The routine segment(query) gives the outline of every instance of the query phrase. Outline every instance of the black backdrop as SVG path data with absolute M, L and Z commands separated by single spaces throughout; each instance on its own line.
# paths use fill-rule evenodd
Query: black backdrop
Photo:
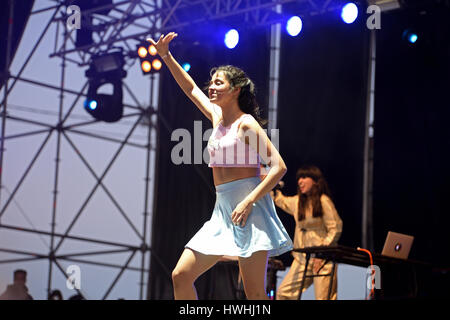
M 448 94 L 450 86 L 450 9 L 444 5 L 425 10 L 421 8 L 395 12 L 382 15 L 382 28 L 377 34 L 377 68 L 375 114 L 374 173 L 374 234 L 376 249 L 381 250 L 388 230 L 414 235 L 415 239 L 410 255 L 412 259 L 432 262 L 437 265 L 449 265 L 450 238 L 447 231 L 450 224 L 448 204 L 450 171 L 450 134 L 449 127 L 450 105 L 448 101 Z M 415 29 L 420 38 L 413 46 L 402 39 L 402 33 L 409 28 Z
M 361 17 L 351 25 L 344 24 L 334 12 L 306 19 L 300 38 L 294 38 L 284 35 L 282 39 L 280 77 L 278 126 L 280 130 L 280 152 L 287 164 L 288 171 L 284 179 L 287 184 L 283 193 L 292 195 L 297 192 L 295 177 L 296 171 L 301 165 L 313 164 L 321 168 L 329 184 L 336 208 L 343 221 L 343 232 L 339 243 L 353 247 L 361 245 L 362 183 L 363 179 L 363 158 L 368 56 L 368 32 L 365 26 L 365 19 Z M 292 236 L 295 224 L 292 218 L 279 210 L 279 215 Z M 289 263 L 288 257 L 283 257 L 284 263 Z

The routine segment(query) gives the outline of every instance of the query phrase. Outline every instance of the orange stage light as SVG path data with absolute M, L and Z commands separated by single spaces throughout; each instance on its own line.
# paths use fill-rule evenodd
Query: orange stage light
M 155 46 L 154 45 L 150 45 L 148 48 L 148 51 L 150 55 L 155 56 L 157 54 L 157 50 Z
M 147 50 L 146 48 L 141 46 L 140 48 L 139 46 L 138 53 L 139 57 L 144 58 L 147 56 Z
M 143 61 L 141 65 L 142 70 L 145 72 L 149 72 L 151 69 L 152 68 L 150 62 L 148 61 Z
M 156 71 L 160 70 L 162 66 L 162 62 L 158 59 L 154 59 L 156 60 L 153 60 L 152 65 L 155 71 Z

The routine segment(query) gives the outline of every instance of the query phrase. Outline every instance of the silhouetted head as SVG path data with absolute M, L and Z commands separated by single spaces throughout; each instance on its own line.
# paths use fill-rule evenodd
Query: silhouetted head
M 50 293 L 48 297 L 48 300 L 63 300 L 63 298 L 62 294 L 60 290 L 56 289 L 51 292 Z
M 15 284 L 21 284 L 25 285 L 27 280 L 27 273 L 25 270 L 21 269 L 18 269 L 14 271 L 14 275 L 13 280 Z

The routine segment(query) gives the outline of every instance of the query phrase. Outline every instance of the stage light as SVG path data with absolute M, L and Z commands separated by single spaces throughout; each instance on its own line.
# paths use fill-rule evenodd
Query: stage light
M 191 68 L 191 65 L 187 62 L 183 63 L 182 64 L 182 68 L 187 72 L 189 72 Z
M 418 34 L 408 29 L 404 31 L 402 36 L 404 40 L 408 41 L 411 44 L 415 44 L 419 38 L 418 39 Z
M 155 71 L 159 71 L 160 70 L 162 66 L 162 62 L 158 59 L 156 59 L 152 61 L 152 66 Z
M 157 50 L 155 46 L 144 42 L 137 45 L 137 54 L 140 60 L 141 71 L 146 75 L 151 73 L 155 73 L 159 72 L 162 67 L 162 62 L 158 57 L 154 57 L 157 55 Z
M 232 49 L 234 49 L 237 45 L 239 42 L 239 32 L 235 29 L 230 29 L 225 35 L 224 42 L 227 48 Z
M 118 72 L 119 73 L 124 64 L 122 52 L 114 52 L 107 54 L 101 54 L 93 57 L 91 63 L 91 68 L 87 71 L 93 74 L 102 74 Z
M 411 43 L 415 43 L 417 41 L 418 37 L 416 34 L 410 34 L 408 37 L 408 41 Z
M 142 62 L 141 67 L 143 71 L 143 72 L 147 73 L 150 72 L 151 68 L 152 68 L 150 62 L 146 60 Z
M 418 33 L 416 31 L 409 29 L 408 29 L 403 32 L 402 37 L 404 40 L 411 44 L 415 44 L 419 39 Z
M 155 46 L 154 45 L 150 45 L 148 49 L 148 53 L 153 56 L 155 56 L 157 54 L 157 50 Z
M 138 54 L 140 58 L 144 58 L 147 56 L 147 52 L 148 53 L 146 48 L 142 46 L 141 45 L 138 49 Z
M 287 31 L 289 35 L 294 37 L 298 35 L 301 32 L 302 28 L 302 22 L 301 18 L 297 16 L 293 16 L 287 21 L 286 26 L 286 31 Z
M 88 100 L 87 98 L 85 105 L 85 107 L 90 108 L 88 109 L 94 110 L 96 109 L 98 104 L 96 100 Z
M 341 13 L 341 17 L 344 22 L 348 24 L 350 24 L 354 22 L 358 16 L 358 7 L 353 3 L 348 3 L 342 8 Z
M 123 114 L 123 105 L 122 101 L 123 97 L 122 84 L 122 79 L 128 74 L 123 70 L 124 62 L 124 58 L 122 52 L 105 53 L 93 56 L 89 68 L 85 73 L 89 80 L 89 85 L 87 94 L 87 98 L 84 104 L 84 109 L 96 119 L 107 122 L 114 122 L 120 120 Z M 113 94 L 99 94 L 98 89 L 107 83 L 113 85 Z

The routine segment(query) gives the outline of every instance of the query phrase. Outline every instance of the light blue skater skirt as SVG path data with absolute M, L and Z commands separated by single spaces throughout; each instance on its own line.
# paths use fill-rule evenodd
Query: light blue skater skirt
M 213 255 L 222 255 L 246 257 L 250 257 L 254 252 L 263 250 L 268 251 L 269 257 L 279 255 L 291 250 L 293 246 L 292 242 L 283 225 L 277 216 L 274 204 L 268 193 L 254 204 L 244 227 L 234 225 L 231 219 L 231 214 L 236 207 L 262 180 L 258 177 L 251 177 L 230 182 L 216 186 L 216 203 L 211 217 L 185 246 L 185 247 L 204 254 Z

